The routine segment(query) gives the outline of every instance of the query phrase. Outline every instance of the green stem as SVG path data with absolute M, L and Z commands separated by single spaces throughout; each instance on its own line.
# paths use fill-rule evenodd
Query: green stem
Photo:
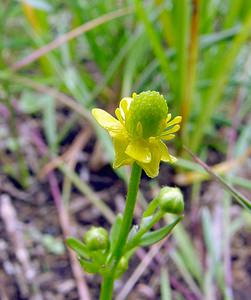
M 112 254 L 111 261 L 111 270 L 110 274 L 103 279 L 102 285 L 101 289 L 100 300 L 111 300 L 112 298 L 113 288 L 115 276 L 117 265 L 120 259 L 123 254 L 123 252 L 132 223 L 133 217 L 134 208 L 136 203 L 136 199 L 138 191 L 140 180 L 142 169 L 135 162 L 132 166 L 131 178 L 129 183 L 127 196 L 126 199 L 126 204 L 123 216 L 123 218 L 118 238 L 116 245 Z
M 114 280 L 114 276 L 106 276 L 108 277 L 104 277 L 103 280 L 101 287 L 100 300 L 111 300 L 112 298 L 113 292 Z
M 141 167 L 134 163 L 132 167 L 131 177 L 130 179 L 127 196 L 126 199 L 126 204 L 123 216 L 123 218 L 118 238 L 114 251 L 112 255 L 115 260 L 115 261 L 119 261 L 122 255 L 127 238 L 129 233 L 133 218 L 133 214 L 136 201 L 137 194 L 142 170 Z

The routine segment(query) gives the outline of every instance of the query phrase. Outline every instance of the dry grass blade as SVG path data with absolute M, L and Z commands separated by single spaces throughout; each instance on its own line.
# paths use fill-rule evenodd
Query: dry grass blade
M 39 173 L 38 176 L 41 179 L 45 177 L 48 173 L 52 171 L 59 166 L 62 162 L 63 161 L 68 163 L 71 168 L 75 167 L 76 161 L 77 156 L 78 158 L 78 154 L 83 148 L 87 143 L 91 137 L 92 132 L 89 126 L 87 129 L 83 129 L 80 133 L 76 138 L 73 143 L 62 155 L 55 158 L 45 165 Z
M 34 298 L 41 299 L 41 295 L 39 287 L 35 280 L 36 276 L 36 269 L 31 261 L 29 252 L 26 244 L 24 232 L 22 231 L 22 227 L 18 219 L 16 210 L 12 203 L 11 198 L 7 194 L 3 194 L 0 198 L 0 216 L 6 229 L 7 234 L 11 243 L 12 250 L 15 255 L 18 262 L 20 266 L 20 272 L 16 272 L 15 276 L 18 276 L 18 273 L 22 274 L 22 280 L 19 281 L 20 287 L 20 291 L 24 294 L 21 296 L 26 296 L 32 293 Z
M 195 162 L 196 162 L 205 169 L 208 174 L 209 174 L 227 190 L 234 198 L 237 202 L 245 208 L 251 211 L 251 204 L 250 200 L 240 193 L 234 188 L 228 184 L 225 180 L 214 172 L 207 164 L 202 161 L 189 149 L 185 146 L 183 146 L 186 151 L 190 154 Z
M 83 194 L 87 196 L 88 200 L 97 208 L 110 223 L 113 223 L 115 219 L 115 216 L 113 212 L 103 201 L 99 199 L 93 190 L 83 181 L 80 178 L 75 172 L 70 169 L 68 165 L 62 163 L 62 164 L 58 166 L 58 168 L 63 174 L 69 178 L 69 179 Z
M 48 174 L 48 180 L 52 197 L 53 197 L 54 202 L 57 209 L 58 215 L 64 238 L 65 240 L 71 233 L 71 226 L 68 212 L 65 207 L 64 203 L 63 203 L 57 179 L 53 171 Z M 75 279 L 78 292 L 79 299 L 84 300 L 89 300 L 91 299 L 88 286 L 84 277 L 82 273 L 82 270 L 75 255 L 74 251 L 69 251 L 70 260 L 71 264 L 72 271 Z M 38 133 L 33 133 L 33 142 L 36 146 L 40 154 L 44 155 L 48 154 L 48 150 L 47 146 L 46 146 Z
M 215 165 L 211 167 L 211 171 L 212 171 L 218 175 L 228 172 L 232 171 L 234 168 L 239 167 L 246 162 L 248 158 L 251 154 L 251 147 L 249 147 L 245 153 L 239 157 L 235 159 L 229 160 Z M 201 173 L 193 171 L 192 172 L 188 172 L 184 174 L 180 173 L 175 176 L 175 182 L 180 185 L 187 185 L 202 181 L 207 180 L 211 177 L 209 173 Z
M 71 266 L 74 276 L 76 282 L 77 290 L 78 288 L 79 299 L 84 300 L 91 300 L 91 298 L 88 286 L 84 277 L 83 274 L 82 270 L 80 266 L 77 258 L 75 254 L 72 250 L 68 249 L 69 253 L 70 263 L 71 261 Z M 71 234 L 70 230 L 71 226 L 68 213 L 65 209 L 63 205 L 58 209 L 58 210 L 61 226 L 65 240 Z
M 17 71 L 23 67 L 31 63 L 36 60 L 42 56 L 55 49 L 67 42 L 75 38 L 84 33 L 89 31 L 94 28 L 100 25 L 112 20 L 123 16 L 128 14 L 132 12 L 132 8 L 128 7 L 130 8 L 123 8 L 109 13 L 88 22 L 80 26 L 65 34 L 60 36 L 53 41 L 33 52 L 21 60 L 12 65 L 11 68 L 13 71 Z
M 68 107 L 77 113 L 90 122 L 90 124 L 95 124 L 93 118 L 92 118 L 90 113 L 84 107 L 78 103 L 71 97 L 53 88 L 45 86 L 41 84 L 35 82 L 27 78 L 23 78 L 16 76 L 18 77 L 15 77 L 16 82 L 23 84 L 43 94 L 45 93 L 46 94 L 54 98 L 64 105 Z

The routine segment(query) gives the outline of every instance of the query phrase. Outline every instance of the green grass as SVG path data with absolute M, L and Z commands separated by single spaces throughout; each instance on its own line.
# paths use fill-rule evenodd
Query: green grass
M 1 161 L 8 173 L 14 174 L 24 188 L 29 187 L 29 176 L 18 130 L 15 129 L 17 116 L 9 100 L 15 98 L 21 103 L 22 110 L 27 116 L 37 114 L 41 119 L 42 129 L 52 158 L 60 154 L 63 139 L 83 118 L 93 126 L 98 138 L 102 144 L 110 161 L 114 160 L 110 138 L 92 123 L 89 111 L 92 107 L 101 106 L 109 109 L 117 105 L 121 97 L 128 96 L 134 91 L 138 92 L 149 89 L 156 89 L 165 95 L 172 111 L 183 116 L 183 125 L 176 151 L 182 157 L 175 167 L 176 171 L 183 174 L 188 170 L 195 172 L 201 171 L 180 149 L 182 142 L 204 161 L 208 160 L 212 151 L 216 151 L 221 159 L 234 159 L 246 152 L 250 144 L 250 93 L 251 89 L 250 60 L 251 7 L 246 0 L 215 1 L 211 0 L 169 0 L 141 1 L 137 0 L 117 1 L 47 1 L 28 1 L 32 4 L 24 9 L 22 2 L 4 1 L 0 3 L 0 56 L 1 102 L 11 110 L 11 119 L 9 125 L 10 138 L 16 141 L 17 147 L 10 153 L 16 157 L 14 165 L 8 165 Z M 217 288 L 225 299 L 231 299 L 231 289 L 228 285 L 224 269 L 217 267 L 219 256 L 224 256 L 235 231 L 232 227 L 243 225 L 239 215 L 232 225 L 230 219 L 231 209 L 234 205 L 229 196 L 223 196 L 224 209 L 222 229 L 225 235 L 224 245 L 219 248 L 209 241 L 215 238 L 211 228 L 218 224 L 213 209 L 201 201 L 202 185 L 199 179 L 190 185 L 192 193 L 187 196 L 191 211 L 196 210 L 202 212 L 197 221 L 203 232 L 194 236 L 185 226 L 179 225 L 173 235 L 178 247 L 171 252 L 171 256 L 181 277 L 196 295 L 209 298 L 213 289 Z M 60 169 L 63 175 L 84 194 L 87 194 L 92 202 L 110 222 L 114 219 L 113 212 L 93 195 L 92 191 L 80 185 L 80 179 L 76 173 L 62 166 Z M 244 177 L 239 166 L 235 166 L 228 174 L 222 174 L 224 181 L 250 190 L 250 180 Z M 73 115 L 63 127 L 58 125 L 57 112 L 61 95 L 69 97 L 72 102 L 68 108 Z M 198 260 L 200 250 L 194 240 L 202 239 L 206 259 L 212 263 L 207 267 Z M 162 283 L 162 299 L 170 299 L 170 289 L 164 287 L 164 282 L 168 281 L 167 270 L 163 268 L 161 277 Z M 233 146 L 224 133 L 232 124 L 236 123 L 236 139 Z M 186 224 L 190 228 L 190 209 L 185 218 Z M 57 44 L 59 36 L 64 36 L 65 41 Z M 38 53 L 38 57 L 29 57 L 32 52 Z M 125 178 L 125 173 L 119 169 L 121 178 Z M 45 46 L 47 50 L 41 56 L 41 51 Z M 28 57 L 23 65 L 16 66 Z M 70 200 L 70 188 L 66 196 Z M 214 209 L 220 209 L 216 203 Z M 48 49 L 48 44 L 54 47 Z

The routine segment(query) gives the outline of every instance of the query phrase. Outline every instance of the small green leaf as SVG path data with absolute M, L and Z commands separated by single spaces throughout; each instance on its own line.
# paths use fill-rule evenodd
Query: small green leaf
M 115 220 L 115 221 L 112 226 L 110 232 L 110 242 L 111 252 L 112 252 L 117 241 L 119 232 L 121 226 L 122 220 L 122 215 L 120 214 L 118 214 Z
M 72 237 L 68 237 L 66 241 L 67 245 L 73 250 L 81 257 L 83 257 L 87 259 L 90 259 L 90 253 L 86 246 L 83 243 L 76 239 Z
M 128 235 L 128 236 L 127 240 L 130 241 L 132 240 L 139 230 L 139 226 L 137 225 L 136 225 L 132 226 L 132 227 Z
M 139 244 L 141 246 L 148 246 L 154 244 L 158 242 L 167 236 L 177 224 L 181 221 L 183 217 L 179 217 L 175 219 L 175 221 L 170 224 L 167 225 L 158 230 L 151 232 L 149 232 L 142 236 L 142 237 Z
M 98 273 L 99 271 L 99 266 L 96 264 L 92 262 L 88 261 L 85 260 L 80 258 L 79 261 L 81 265 L 84 269 L 86 272 L 94 274 L 94 273 Z

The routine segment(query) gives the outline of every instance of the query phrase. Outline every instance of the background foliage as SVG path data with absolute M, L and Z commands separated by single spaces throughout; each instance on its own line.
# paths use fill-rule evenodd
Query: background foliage
M 240 208 L 232 204 L 231 197 L 215 184 L 208 181 L 209 177 L 183 150 L 182 145 L 186 146 L 211 165 L 214 172 L 225 177 L 227 181 L 247 193 L 251 188 L 250 173 L 251 133 L 250 112 L 251 108 L 250 93 L 251 86 L 250 63 L 251 5 L 247 0 L 156 0 L 60 1 L 29 0 L 23 1 L 3 0 L 0 4 L 0 67 L 0 98 L 0 132 L 1 144 L 0 153 L 2 190 L 6 194 L 6 182 L 31 196 L 31 187 L 42 180 L 55 202 L 63 235 L 69 234 L 70 200 L 75 186 L 101 214 L 98 222 L 112 222 L 114 218 L 111 199 L 108 203 L 99 201 L 99 197 L 84 175 L 79 173 L 82 163 L 80 154 L 83 147 L 85 134 L 90 154 L 96 135 L 98 140 L 90 157 L 99 158 L 97 164 L 87 165 L 91 172 L 112 161 L 113 155 L 110 140 L 94 123 L 90 115 L 90 108 L 97 106 L 113 111 L 121 97 L 145 90 L 157 90 L 164 94 L 172 111 L 183 116 L 182 132 L 174 149 L 180 158 L 172 170 L 166 166 L 162 166 L 160 180 L 149 184 L 152 195 L 158 190 L 159 185 L 174 184 L 184 187 L 187 205 L 185 222 L 175 232 L 167 252 L 163 250 L 162 257 L 166 263 L 153 274 L 162 282 L 153 287 L 156 297 L 182 299 L 247 299 L 242 288 L 248 288 L 244 279 L 238 285 L 233 260 L 239 261 L 240 251 L 234 256 L 236 242 L 248 248 L 251 242 L 247 236 L 250 220 Z M 40 241 L 57 253 L 56 243 L 50 243 L 50 236 Z M 120 289 L 118 299 L 131 292 L 132 286 L 126 285 L 127 289 Z M 243 278 L 250 278 L 250 271 L 242 265 Z M 139 207 L 143 207 L 148 195 L 142 188 L 143 195 Z M 126 177 L 126 171 L 120 170 L 118 175 L 123 181 Z M 168 269 L 175 270 L 174 275 L 168 276 Z M 145 255 L 149 257 L 154 250 L 150 249 Z M 100 147 L 105 150 L 105 155 L 100 154 Z M 245 255 L 247 265 L 251 261 Z M 11 198 L 19 198 L 10 193 Z M 170 288 L 165 284 L 170 281 Z M 78 291 L 81 295 L 80 282 Z M 36 146 L 30 147 L 33 142 Z

